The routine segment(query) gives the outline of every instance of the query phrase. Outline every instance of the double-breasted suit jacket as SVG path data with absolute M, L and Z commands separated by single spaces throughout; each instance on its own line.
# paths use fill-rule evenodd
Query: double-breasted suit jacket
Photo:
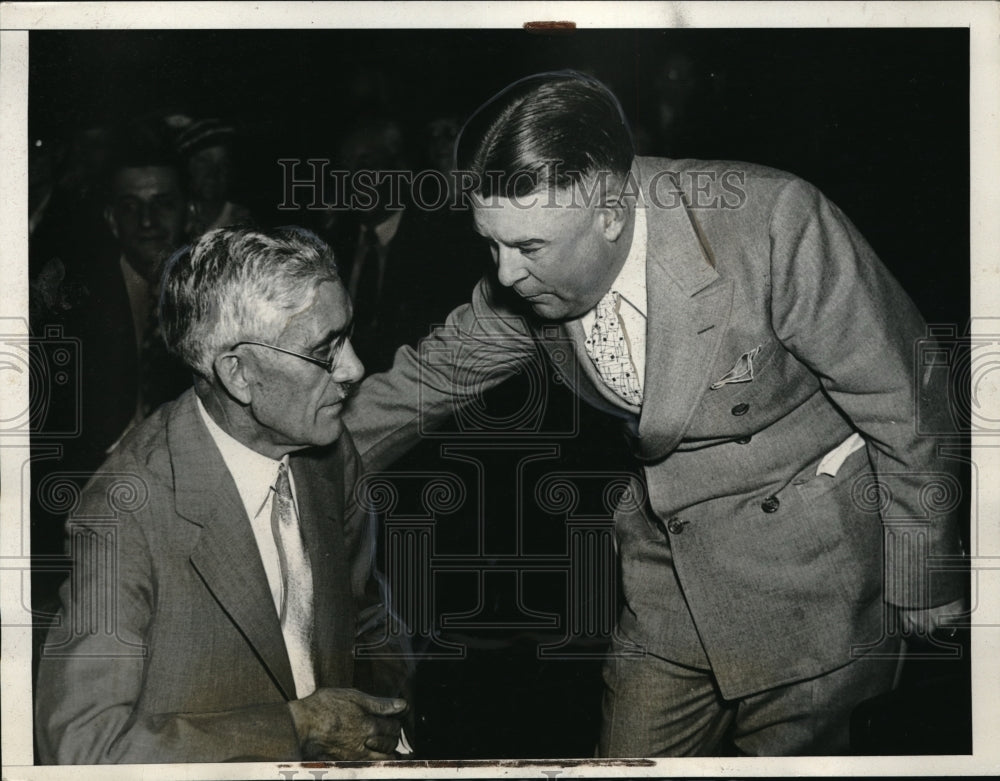
M 390 371 L 367 379 L 347 416 L 366 467 L 382 468 L 428 426 L 474 399 L 486 384 L 500 381 L 541 349 L 582 400 L 621 418 L 644 472 L 615 514 L 625 603 L 618 630 L 624 638 L 675 662 L 713 669 L 724 697 L 738 697 L 837 668 L 882 638 L 886 603 L 904 606 L 941 605 L 962 595 L 960 576 L 930 572 L 926 557 L 960 555 L 955 464 L 938 456 L 934 439 L 917 435 L 916 407 L 945 413 L 947 369 L 917 366 L 917 348 L 927 329 L 913 304 L 844 215 L 813 187 L 787 173 L 742 163 L 638 158 L 632 171 L 647 211 L 646 352 L 643 407 L 630 407 L 605 386 L 585 352 L 580 322 L 546 323 L 510 302 L 510 295 L 489 279 L 416 351 L 401 348 Z M 832 475 L 816 471 L 825 455 L 856 433 L 865 441 Z
M 41 761 L 64 763 L 215 761 L 300 758 L 300 749 L 287 703 L 297 695 L 279 621 L 251 526 L 235 484 L 199 414 L 192 390 L 163 406 L 128 436 L 85 488 L 68 526 L 74 573 L 61 590 L 62 608 L 41 655 L 36 701 L 37 738 Z M 351 496 L 359 464 L 350 436 L 346 432 L 332 446 L 294 454 L 290 458 L 305 545 L 311 560 L 314 583 L 315 672 L 318 686 L 352 687 L 358 679 L 352 654 L 360 611 L 370 608 L 372 534 Z

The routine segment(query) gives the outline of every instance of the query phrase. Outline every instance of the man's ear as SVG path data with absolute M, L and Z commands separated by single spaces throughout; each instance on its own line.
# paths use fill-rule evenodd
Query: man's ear
M 220 383 L 229 395 L 244 405 L 250 404 L 252 397 L 252 390 L 246 362 L 233 352 L 227 352 L 217 357 L 213 363 L 213 367 Z
M 117 223 L 114 214 L 113 208 L 109 205 L 104 208 L 103 216 L 109 228 L 115 239 L 119 239 L 119 233 Z
M 600 207 L 598 211 L 604 238 L 611 242 L 615 241 L 621 236 L 629 217 L 629 206 L 624 198 L 619 198 Z

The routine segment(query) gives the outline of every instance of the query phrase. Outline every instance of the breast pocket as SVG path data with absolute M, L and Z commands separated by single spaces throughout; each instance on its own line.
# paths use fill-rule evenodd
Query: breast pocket
M 746 338 L 741 336 L 724 360 L 720 359 L 710 375 L 715 378 L 707 387 L 702 397 L 702 406 L 707 418 L 695 422 L 692 428 L 707 435 L 730 435 L 737 437 L 755 433 L 779 420 L 814 396 L 819 387 L 819 380 L 775 338 L 758 342 L 760 351 L 752 361 L 752 372 L 748 368 L 744 376 L 737 366 L 731 381 L 718 385 L 734 368 L 733 360 L 741 359 L 747 353 Z M 753 352 L 758 345 L 753 345 L 748 351 Z
M 737 392 L 741 391 L 748 392 L 765 372 L 778 347 L 776 340 L 755 338 L 749 335 L 741 335 L 730 341 L 729 349 L 723 348 L 710 376 L 709 391 L 716 392 L 724 390 Z
M 774 340 L 755 340 L 751 337 L 741 336 L 727 341 L 731 346 L 723 349 L 722 354 L 708 374 L 708 385 L 702 396 L 698 414 L 692 420 L 687 433 L 693 438 L 736 437 L 745 436 L 758 431 L 774 419 L 773 400 L 781 395 L 780 374 L 774 371 L 776 356 L 782 351 L 779 343 Z

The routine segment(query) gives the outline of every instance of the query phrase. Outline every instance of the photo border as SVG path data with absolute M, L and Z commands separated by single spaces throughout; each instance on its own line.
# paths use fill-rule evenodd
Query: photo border
M 331 27 L 419 29 L 462 27 L 520 28 L 530 21 L 573 21 L 578 28 L 968 27 L 970 31 L 971 336 L 1000 341 L 1000 219 L 1000 47 L 1000 14 L 995 2 L 980 2 L 666 3 L 504 3 L 470 4 L 382 2 L 340 3 L 7 3 L 0 5 L 0 243 L 0 274 L 3 280 L 0 319 L 5 328 L 27 326 L 27 144 L 28 30 L 67 29 L 255 28 L 316 29 Z M 1000 452 L 990 438 L 972 433 L 972 457 L 981 476 L 971 560 L 980 599 L 973 617 L 971 652 L 973 669 L 973 756 L 737 758 L 641 760 L 525 760 L 392 763 L 296 763 L 202 764 L 142 766 L 143 778 L 250 778 L 299 779 L 347 777 L 433 778 L 446 774 L 466 778 L 507 777 L 714 776 L 945 775 L 994 773 L 1000 762 L 1000 599 L 1000 530 L 996 478 L 1000 473 Z M 30 609 L 19 600 L 30 560 L 26 530 L 5 521 L 0 523 L 0 634 L 3 778 L 35 779 L 78 778 L 133 779 L 138 766 L 73 767 L 32 765 Z M 29 443 L 0 440 L 0 519 L 26 516 L 29 473 L 24 467 Z M 0 422 L 28 408 L 28 372 L 5 366 L 0 403 Z M 983 385 L 980 402 L 996 412 L 997 374 Z

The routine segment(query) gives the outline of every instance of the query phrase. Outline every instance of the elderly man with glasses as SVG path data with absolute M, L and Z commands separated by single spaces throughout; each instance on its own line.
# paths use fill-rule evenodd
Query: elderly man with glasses
M 74 571 L 61 590 L 62 607 L 41 655 L 36 701 L 37 744 L 45 763 L 140 763 L 327 758 L 361 760 L 393 758 L 407 702 L 398 696 L 404 679 L 401 667 L 365 665 L 354 658 L 355 644 L 379 636 L 385 612 L 371 568 L 374 535 L 352 492 L 359 468 L 355 447 L 341 420 L 342 405 L 364 370 L 349 341 L 353 309 L 327 246 L 310 233 L 292 228 L 269 231 L 227 228 L 210 232 L 171 259 L 164 274 L 160 316 L 167 347 L 194 372 L 194 388 L 159 409 L 128 436 L 86 486 L 67 524 Z

